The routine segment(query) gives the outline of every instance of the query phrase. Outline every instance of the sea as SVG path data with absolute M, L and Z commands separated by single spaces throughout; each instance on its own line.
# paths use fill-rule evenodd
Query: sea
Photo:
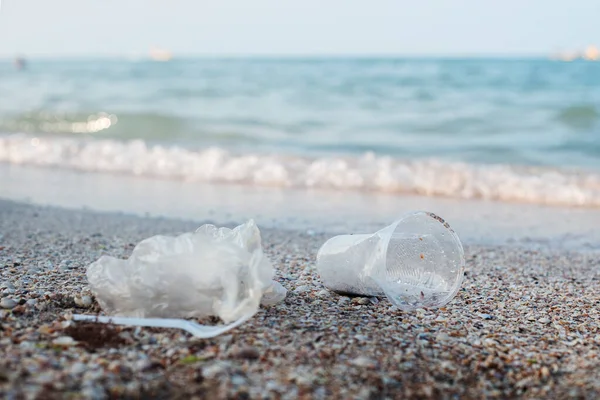
M 425 208 L 447 219 L 468 243 L 505 243 L 600 249 L 600 149 L 600 63 L 583 61 L 561 62 L 541 58 L 513 59 L 371 58 L 367 57 L 257 58 L 175 58 L 168 62 L 126 58 L 53 60 L 29 59 L 21 69 L 11 60 L 0 61 L 0 198 L 44 204 L 223 222 L 252 218 L 264 226 L 331 232 L 363 232 L 381 228 L 408 211 Z

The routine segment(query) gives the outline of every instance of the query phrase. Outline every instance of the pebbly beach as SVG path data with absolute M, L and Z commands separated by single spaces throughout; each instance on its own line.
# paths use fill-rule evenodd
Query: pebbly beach
M 72 321 L 72 314 L 103 314 L 86 282 L 85 267 L 104 254 L 126 259 L 137 242 L 155 234 L 176 234 L 196 229 L 198 222 L 46 207 L 0 200 L 0 397 L 9 399 L 28 398 L 36 399 L 65 398 L 99 399 L 112 398 L 308 399 L 483 398 L 596 398 L 600 392 L 600 360 L 598 253 L 592 252 L 526 248 L 518 246 L 475 246 L 465 242 L 466 276 L 458 295 L 444 308 L 403 313 L 383 298 L 349 297 L 330 292 L 321 283 L 314 266 L 316 251 L 329 236 L 320 233 L 275 229 L 261 229 L 263 248 L 277 269 L 275 279 L 289 291 L 284 302 L 261 309 L 251 320 L 219 337 L 199 340 L 180 330 L 118 326 Z M 217 318 L 207 318 L 203 323 L 218 324 Z

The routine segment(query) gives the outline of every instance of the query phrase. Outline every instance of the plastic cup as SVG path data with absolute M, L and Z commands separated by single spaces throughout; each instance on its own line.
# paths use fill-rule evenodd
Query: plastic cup
M 432 213 L 418 210 L 405 215 L 390 225 L 372 234 L 355 234 L 335 236 L 327 241 L 320 249 L 317 256 L 317 269 L 325 286 L 331 290 L 343 294 L 370 296 L 387 296 L 394 305 L 405 311 L 410 311 L 420 308 L 434 308 L 441 307 L 451 301 L 459 289 L 463 280 L 465 263 L 463 247 L 457 235 L 443 219 Z

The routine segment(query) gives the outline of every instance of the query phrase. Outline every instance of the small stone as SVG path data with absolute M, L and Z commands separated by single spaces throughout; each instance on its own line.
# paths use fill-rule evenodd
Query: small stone
M 32 343 L 34 342 L 24 340 L 19 343 L 19 347 L 22 348 L 27 349 L 31 349 L 35 348 L 35 343 Z
M 75 362 L 70 368 L 70 373 L 76 375 L 78 375 L 84 373 L 87 369 L 86 365 L 85 364 L 80 362 Z
M 350 302 L 350 299 L 347 297 L 340 297 L 339 301 L 338 299 L 338 304 L 341 304 L 342 305 Z
M 115 373 L 116 374 L 122 374 L 127 371 L 127 367 L 126 367 L 119 361 L 114 361 L 110 362 L 106 369 L 111 372 Z
M 18 304 L 18 302 L 10 298 L 5 297 L 0 300 L 0 307 L 6 309 L 11 309 L 17 306 Z
M 292 372 L 288 374 L 287 378 L 291 381 L 296 383 L 297 385 L 302 386 L 307 386 L 311 385 L 314 380 L 314 377 L 304 371 L 292 371 Z
M 349 362 L 353 365 L 358 367 L 367 368 L 375 368 L 376 366 L 376 362 L 368 357 L 360 356 Z
M 165 355 L 169 358 L 173 357 L 177 352 L 178 350 L 175 348 L 171 348 L 166 351 Z
M 53 371 L 48 371 L 46 372 L 39 373 L 34 375 L 33 379 L 36 383 L 41 384 L 48 384 L 52 382 L 56 381 L 56 377 Z
M 90 296 L 86 296 L 78 297 L 80 296 L 75 296 L 74 299 L 75 304 L 80 307 L 86 308 L 92 305 L 92 300 Z
M 124 332 L 120 332 L 118 336 L 125 341 L 129 343 L 135 342 L 130 332 L 126 331 L 122 331 Z
M 370 303 L 370 298 L 366 297 L 365 297 L 354 298 L 353 302 L 361 305 L 365 305 Z
M 548 368 L 544 366 L 544 367 L 541 368 L 540 373 L 542 377 L 543 378 L 545 379 L 549 377 L 550 376 L 550 372 Z
M 309 286 L 307 285 L 302 285 L 295 288 L 294 293 L 298 293 L 299 294 L 304 293 L 310 290 Z
M 260 358 L 260 352 L 256 348 L 248 346 L 246 346 L 233 351 L 231 355 L 235 358 L 253 360 Z
M 274 380 L 270 380 L 266 382 L 265 388 L 265 392 L 275 391 L 276 392 L 282 392 L 286 389 L 283 386 L 276 381 Z
M 59 268 L 62 270 L 66 270 L 71 269 L 76 267 L 72 262 L 71 260 L 64 260 L 60 262 Z
M 102 399 L 107 397 L 105 392 L 103 388 L 99 385 L 95 385 L 91 386 L 87 386 L 81 390 L 81 394 L 82 394 L 84 398 L 97 399 Z
M 18 305 L 12 309 L 12 313 L 15 314 L 22 314 L 26 312 L 26 308 L 22 305 Z
M 327 297 L 331 294 L 330 293 L 328 290 L 322 289 L 324 290 L 320 290 L 317 294 L 318 297 Z
M 223 374 L 228 370 L 227 366 L 221 363 L 217 363 L 204 368 L 203 368 L 202 372 L 205 377 L 209 379 L 213 378 L 219 375 Z
M 452 362 L 448 361 L 442 361 L 440 364 L 440 368 L 443 370 L 451 371 L 452 372 L 456 371 L 456 367 Z
M 485 319 L 486 320 L 490 320 L 494 318 L 492 315 L 488 314 L 480 314 L 481 318 Z
M 145 358 L 135 362 L 134 366 L 134 370 L 135 369 L 139 371 L 144 371 L 149 370 L 152 366 L 153 364 L 149 359 Z
M 82 381 L 86 383 L 84 384 L 89 384 L 90 382 L 97 381 L 103 378 L 106 374 L 103 368 L 98 368 L 96 369 L 90 369 L 85 372 L 82 378 Z
M 38 328 L 38 332 L 48 335 L 52 334 L 54 331 L 54 330 L 51 326 L 44 324 Z
M 549 319 L 544 317 L 542 318 L 541 318 L 537 321 L 543 324 L 548 324 L 552 321 Z
M 231 379 L 231 383 L 235 386 L 240 386 L 246 384 L 247 380 L 243 376 L 235 374 Z
M 52 344 L 60 346 L 72 346 L 77 344 L 77 343 L 72 337 L 66 336 L 62 336 L 57 338 L 52 341 Z
M 134 394 L 138 393 L 140 390 L 141 383 L 134 381 L 132 382 L 127 383 L 126 387 L 128 392 Z

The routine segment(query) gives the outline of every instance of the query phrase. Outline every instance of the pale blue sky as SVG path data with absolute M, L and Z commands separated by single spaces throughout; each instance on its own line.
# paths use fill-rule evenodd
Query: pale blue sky
M 168 48 L 176 55 L 236 55 L 255 54 L 274 55 L 373 54 L 419 55 L 545 54 L 555 50 L 579 49 L 589 44 L 600 44 L 600 0 L 301 0 L 0 0 L 0 56 L 12 56 L 17 53 L 28 55 L 96 55 L 146 53 L 152 45 Z

